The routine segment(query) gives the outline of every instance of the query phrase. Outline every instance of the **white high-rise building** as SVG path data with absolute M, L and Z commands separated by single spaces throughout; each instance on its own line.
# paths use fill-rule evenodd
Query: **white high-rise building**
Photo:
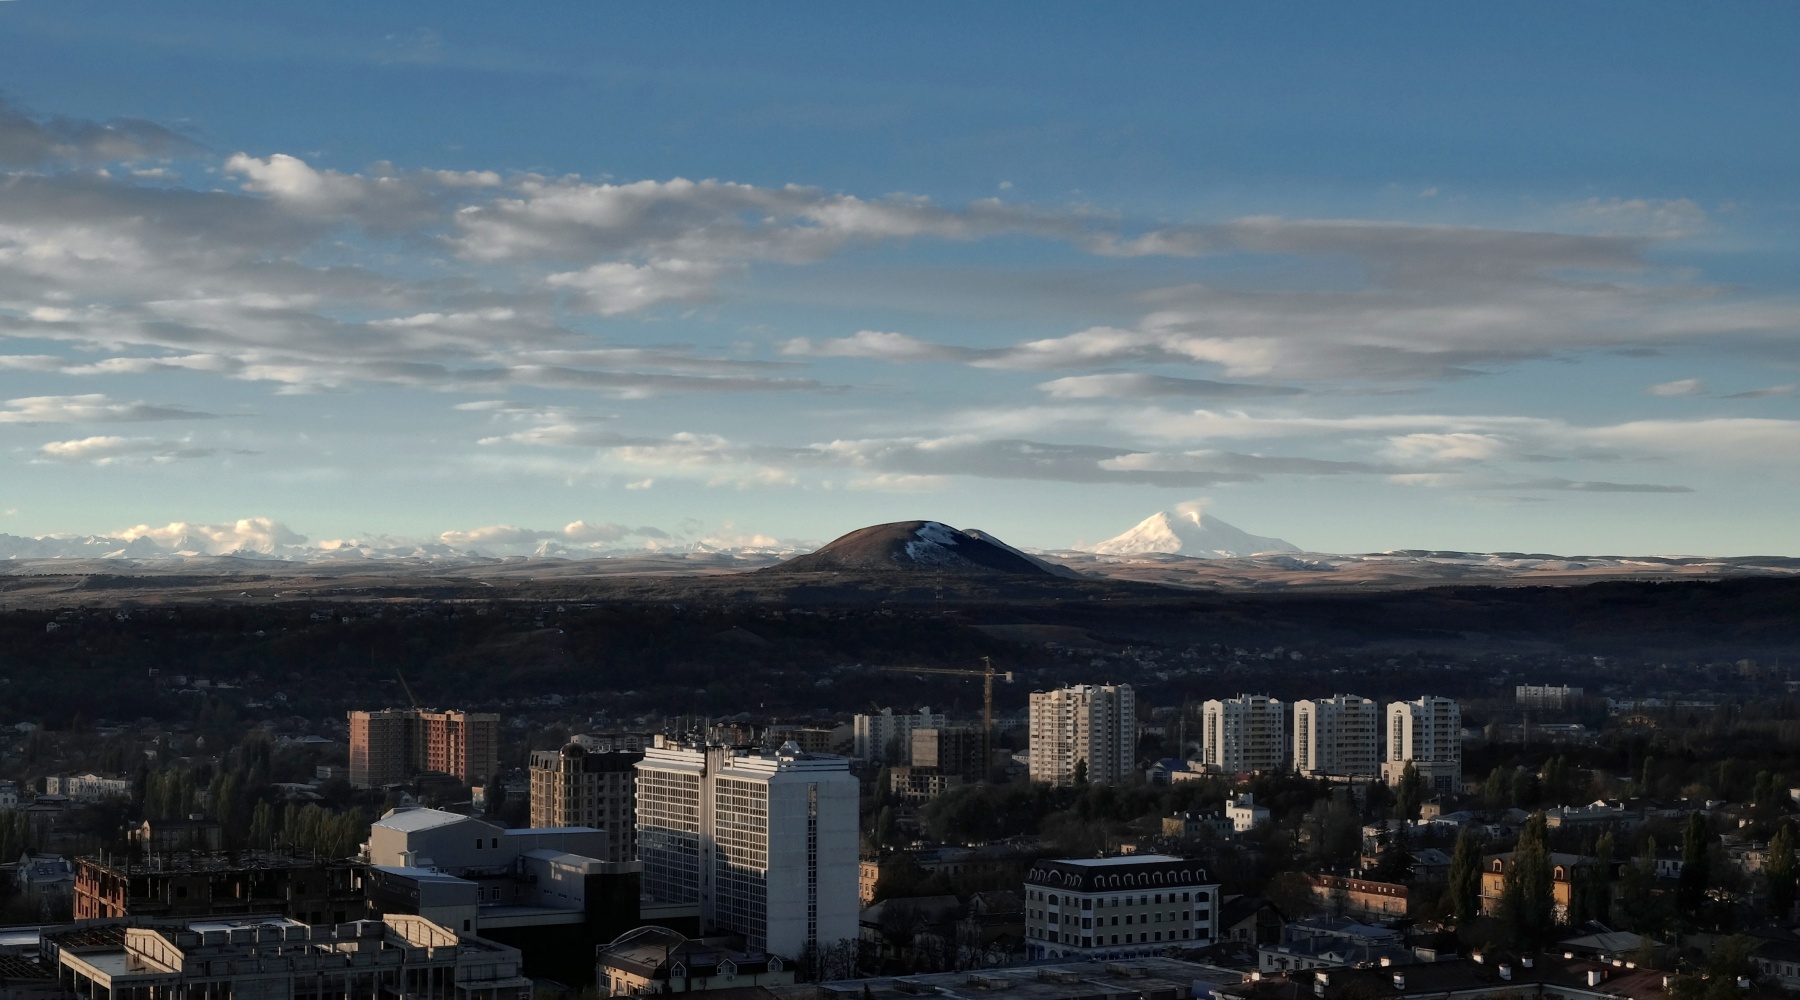
M 1340 694 L 1328 699 L 1303 700 L 1295 703 L 1293 713 L 1293 762 L 1296 772 L 1305 776 L 1376 777 L 1380 772 L 1379 742 L 1381 733 L 1381 711 L 1376 701 L 1354 695 Z
M 949 723 L 944 713 L 933 714 L 928 707 L 921 707 L 917 714 L 895 714 L 891 708 L 882 708 L 879 713 L 855 715 L 853 721 L 853 753 L 857 758 L 872 763 L 911 764 L 910 752 L 911 734 L 915 729 L 943 729 Z
M 1036 691 L 1030 695 L 1029 724 L 1029 773 L 1031 780 L 1062 786 L 1073 785 L 1082 769 L 1088 781 L 1097 784 L 1119 784 L 1135 769 L 1137 733 L 1134 690 L 1127 684 L 1112 685 L 1078 685 L 1052 691 Z
M 1460 707 L 1454 699 L 1435 696 L 1424 696 L 1414 701 L 1390 703 L 1387 708 L 1388 743 L 1386 760 L 1382 767 L 1382 777 L 1390 784 L 1398 784 L 1408 762 L 1413 764 L 1428 789 L 1440 792 L 1460 792 L 1462 785 L 1461 762 L 1461 727 Z
M 1202 762 L 1207 770 L 1229 774 L 1280 770 L 1285 763 L 1288 749 L 1284 703 L 1269 696 L 1242 694 L 1234 699 L 1206 701 L 1203 707 L 1203 746 Z
M 659 738 L 637 765 L 637 839 L 644 895 L 657 903 L 698 903 L 703 931 L 733 932 L 744 937 L 749 948 L 796 960 L 811 944 L 823 948 L 854 935 L 858 917 L 859 785 L 842 756 L 805 753 L 791 742 L 775 752 L 731 748 L 686 746 Z

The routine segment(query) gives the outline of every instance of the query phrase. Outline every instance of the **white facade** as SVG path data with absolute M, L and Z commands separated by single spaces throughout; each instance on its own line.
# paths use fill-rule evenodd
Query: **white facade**
M 1255 805 L 1253 793 L 1244 793 L 1226 804 L 1224 812 L 1235 833 L 1246 833 L 1270 819 L 1270 810 L 1265 806 Z
M 884 708 L 874 714 L 857 714 L 853 720 L 853 753 L 857 758 L 872 763 L 911 764 L 910 749 L 912 732 L 916 729 L 941 729 L 947 726 L 947 716 L 942 713 L 933 714 L 927 705 L 914 714 L 895 714 L 891 708 Z
M 774 753 L 719 747 L 697 748 L 665 742 L 647 749 L 638 767 L 638 840 L 644 895 L 659 903 L 698 903 L 703 929 L 743 934 L 749 947 L 795 960 L 811 945 L 826 947 L 857 932 L 860 786 L 843 757 L 804 753 L 791 743 Z
M 1381 711 L 1376 701 L 1354 695 L 1340 694 L 1328 699 L 1298 701 L 1294 704 L 1292 761 L 1296 772 L 1304 776 L 1364 776 L 1372 778 L 1380 773 L 1379 741 L 1381 733 Z
M 1235 699 L 1207 701 L 1203 707 L 1204 730 L 1203 734 L 1202 761 L 1207 770 L 1229 774 L 1280 770 L 1286 762 L 1288 748 L 1285 707 L 1281 701 L 1266 696 L 1242 694 Z
M 1087 780 L 1096 784 L 1120 784 L 1135 770 L 1137 731 L 1134 690 L 1128 684 L 1111 685 L 1079 685 L 1058 690 L 1033 692 L 1030 696 L 1029 723 L 1029 772 L 1031 780 L 1062 786 L 1073 785 L 1083 761 Z
M 546 850 L 578 855 L 592 859 L 605 859 L 608 839 L 603 831 L 582 827 L 508 829 L 468 816 L 429 808 L 403 807 L 392 810 L 372 825 L 365 851 L 368 864 L 381 866 L 430 869 L 455 874 L 478 869 L 511 868 L 527 853 Z
M 1382 769 L 1384 780 L 1393 785 L 1399 781 L 1406 765 L 1412 762 L 1430 790 L 1455 793 L 1461 790 L 1461 709 L 1455 700 L 1436 696 L 1425 696 L 1414 701 L 1389 703 L 1387 711 L 1388 739 L 1387 757 Z
M 85 803 L 98 802 L 111 798 L 126 798 L 131 795 L 132 785 L 130 778 L 88 772 L 73 775 L 49 776 L 46 780 L 46 793 L 68 796 L 72 801 Z
M 1165 855 L 1147 854 L 1095 859 L 1063 859 L 1038 861 L 1028 871 L 1025 890 L 1027 956 L 1031 959 L 1069 958 L 1099 960 L 1161 955 L 1173 947 L 1199 948 L 1216 942 L 1220 888 L 1197 863 Z

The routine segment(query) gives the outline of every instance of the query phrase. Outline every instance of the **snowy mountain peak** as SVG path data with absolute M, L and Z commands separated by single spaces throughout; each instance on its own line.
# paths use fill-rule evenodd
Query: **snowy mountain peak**
M 1279 538 L 1252 535 L 1207 514 L 1200 504 L 1183 503 L 1170 510 L 1160 511 L 1146 518 L 1128 531 L 1084 549 L 1098 555 L 1125 556 L 1167 554 L 1203 558 L 1230 558 L 1269 552 L 1299 552 L 1299 548 Z

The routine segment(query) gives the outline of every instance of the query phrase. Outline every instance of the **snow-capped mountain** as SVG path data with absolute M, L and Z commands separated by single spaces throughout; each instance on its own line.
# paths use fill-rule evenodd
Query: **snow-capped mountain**
M 1080 550 L 1098 555 L 1133 556 L 1164 554 L 1204 558 L 1231 558 L 1270 552 L 1300 552 L 1299 548 L 1282 539 L 1252 535 L 1205 513 L 1200 504 L 1184 503 L 1172 509 L 1155 513 L 1124 533 Z

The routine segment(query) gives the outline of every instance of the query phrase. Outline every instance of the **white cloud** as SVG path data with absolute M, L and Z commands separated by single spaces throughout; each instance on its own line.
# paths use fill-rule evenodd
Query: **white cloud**
M 1648 387 L 1646 391 L 1651 395 L 1668 397 L 1705 395 L 1709 392 L 1703 380 L 1695 378 L 1691 378 L 1656 384 Z
M 139 422 L 200 419 L 210 419 L 216 415 L 174 406 L 160 406 L 139 402 L 122 402 L 113 400 L 103 394 L 25 397 L 7 400 L 0 412 L 0 423 Z
M 53 462 L 104 465 L 135 463 L 152 463 L 161 464 L 181 460 L 208 457 L 217 453 L 216 449 L 191 447 L 183 443 L 163 441 L 147 438 L 115 436 L 92 436 L 80 439 L 47 442 L 38 449 L 39 460 Z
M 278 554 L 287 548 L 304 544 L 308 539 L 281 523 L 265 517 L 252 517 L 224 524 L 200 524 L 185 522 L 174 522 L 161 526 L 142 524 L 114 533 L 118 537 L 128 541 L 143 539 L 169 551 L 219 555 L 242 551 L 266 554 Z
M 1391 438 L 1388 447 L 1388 452 L 1400 461 L 1456 462 L 1483 461 L 1505 456 L 1513 449 L 1508 441 L 1494 435 L 1466 432 L 1445 433 L 1414 433 Z
M 553 273 L 545 281 L 552 288 L 571 291 L 578 306 L 588 311 L 607 316 L 636 313 L 667 302 L 693 303 L 710 299 L 719 277 L 740 269 L 723 263 L 677 260 L 656 260 L 642 265 L 620 262 L 596 264 L 582 271 Z

